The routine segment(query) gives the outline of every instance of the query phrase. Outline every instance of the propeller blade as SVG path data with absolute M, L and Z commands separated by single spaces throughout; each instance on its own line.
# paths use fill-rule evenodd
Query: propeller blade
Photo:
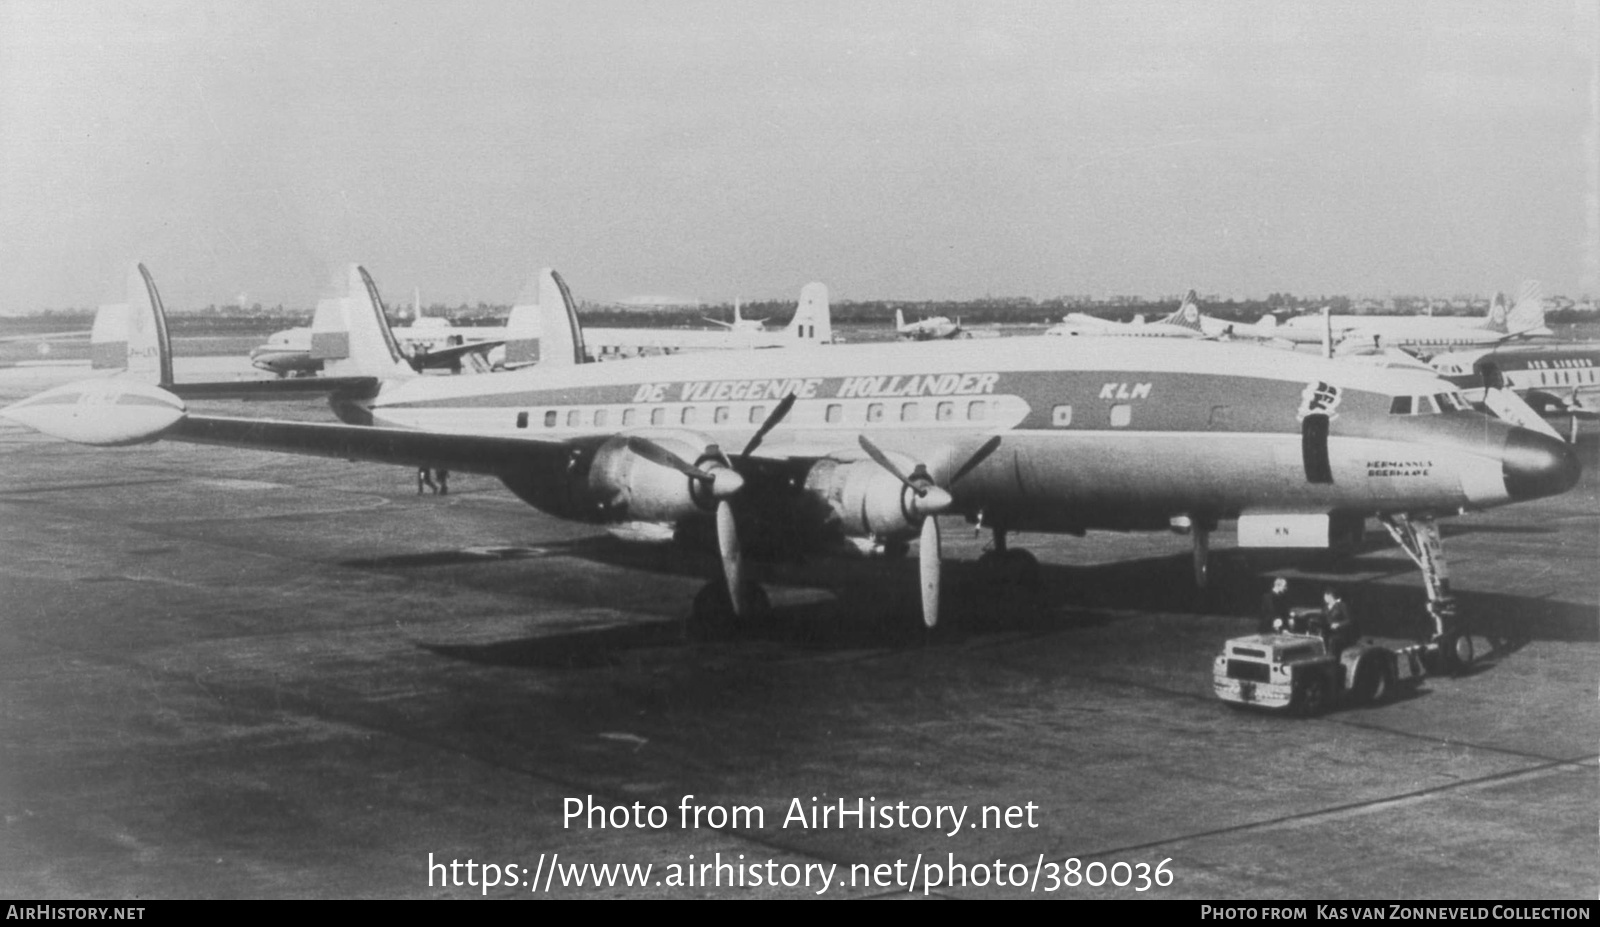
M 728 500 L 724 499 L 718 503 L 716 514 L 717 540 L 733 614 L 742 617 L 746 612 L 747 606 L 744 595 L 742 552 L 732 507 Z
M 926 493 L 926 487 L 915 484 L 874 444 L 863 435 L 858 435 L 858 443 L 873 461 L 896 477 L 900 482 L 913 491 L 920 497 Z
M 741 460 L 747 458 L 759 447 L 766 435 L 786 417 L 794 405 L 798 394 L 790 393 L 783 398 L 769 415 L 744 449 L 739 456 Z
M 986 442 L 956 470 L 945 485 L 952 485 L 961 479 L 995 451 L 1001 444 L 1001 437 L 997 435 L 992 437 Z
M 926 627 L 931 628 L 935 627 L 939 618 L 942 557 L 940 529 L 937 518 L 931 516 L 924 519 L 919 544 L 919 557 L 923 618 Z
M 714 475 L 689 463 L 671 451 L 651 440 L 637 436 L 628 438 L 627 445 L 630 451 L 651 462 L 677 471 L 692 478 L 710 483 L 715 481 Z

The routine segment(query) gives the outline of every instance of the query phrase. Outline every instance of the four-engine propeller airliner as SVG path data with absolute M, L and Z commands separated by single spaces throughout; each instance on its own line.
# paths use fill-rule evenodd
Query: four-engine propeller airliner
M 546 272 L 540 365 L 491 377 L 419 376 L 403 358 L 387 326 L 376 287 L 363 268 L 350 267 L 350 294 L 339 304 L 347 332 L 325 332 L 326 388 L 341 423 L 312 423 L 203 415 L 190 410 L 184 399 L 314 386 L 318 380 L 194 385 L 173 382 L 160 296 L 141 265 L 132 271 L 125 376 L 62 386 L 0 410 L 12 420 L 69 440 L 104 446 L 170 439 L 493 475 L 525 502 L 559 517 L 602 524 L 649 523 L 716 542 L 723 569 L 695 601 L 701 619 L 749 618 L 764 611 L 766 597 L 745 570 L 745 550 L 771 555 L 873 546 L 891 550 L 920 537 L 922 613 L 930 627 L 940 617 L 940 516 L 958 514 L 993 530 L 996 576 L 1027 577 L 1032 560 L 1006 543 L 1008 533 L 1186 529 L 1193 533 L 1197 579 L 1204 581 L 1208 533 L 1221 519 L 1238 519 L 1241 546 L 1324 546 L 1344 527 L 1376 514 L 1422 567 L 1445 649 L 1471 640 L 1456 627 L 1434 518 L 1564 492 L 1578 480 L 1579 464 L 1567 443 L 1473 411 L 1450 384 L 1425 374 L 1372 368 L 1254 346 L 1185 339 L 1008 339 L 835 347 L 820 351 L 750 351 L 582 365 L 571 299 L 558 275 Z

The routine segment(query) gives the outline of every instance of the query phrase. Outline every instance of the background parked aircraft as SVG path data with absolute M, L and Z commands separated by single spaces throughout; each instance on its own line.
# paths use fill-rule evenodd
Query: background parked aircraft
M 919 341 L 949 339 L 959 336 L 963 331 L 959 319 L 953 322 L 945 316 L 936 316 L 908 323 L 904 319 L 902 310 L 896 308 L 895 313 L 896 330 L 900 338 Z

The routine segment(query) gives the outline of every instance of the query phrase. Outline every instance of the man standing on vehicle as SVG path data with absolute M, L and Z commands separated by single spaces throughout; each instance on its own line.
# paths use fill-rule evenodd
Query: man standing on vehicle
M 1348 608 L 1335 589 L 1329 587 L 1324 590 L 1324 609 L 1323 614 L 1324 634 L 1330 653 L 1336 657 L 1346 647 L 1359 641 L 1359 631 L 1351 616 Z
M 1288 582 L 1283 576 L 1274 579 L 1271 589 L 1262 596 L 1258 628 L 1258 633 L 1269 633 L 1288 630 L 1288 621 L 1290 614 L 1290 606 L 1288 592 Z

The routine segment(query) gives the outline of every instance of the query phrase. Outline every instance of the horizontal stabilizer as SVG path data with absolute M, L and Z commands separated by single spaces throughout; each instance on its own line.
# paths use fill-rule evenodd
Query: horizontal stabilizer
M 197 400 L 203 399 L 218 400 L 277 401 L 334 396 L 351 399 L 370 398 L 378 393 L 380 379 L 373 377 L 338 377 L 318 376 L 287 379 L 222 381 L 170 384 L 167 388 L 171 393 L 184 399 Z
M 74 382 L 40 393 L 0 410 L 1 416 L 47 435 L 78 443 L 102 446 L 121 446 L 154 440 L 185 416 L 187 407 L 180 398 L 157 386 L 126 377 L 115 377 Z
M 1561 440 L 1561 436 L 1519 396 L 1508 388 L 1489 388 L 1484 391 L 1484 404 L 1498 417 L 1512 424 Z

